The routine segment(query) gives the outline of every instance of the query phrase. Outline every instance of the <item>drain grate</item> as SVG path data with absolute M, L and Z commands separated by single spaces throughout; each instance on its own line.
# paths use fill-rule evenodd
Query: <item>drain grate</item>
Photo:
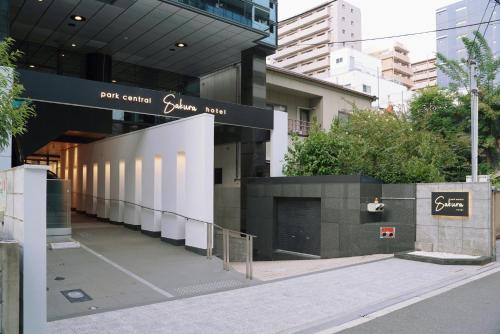
M 76 303 L 88 301 L 92 300 L 92 298 L 82 290 L 80 289 L 74 289 L 72 290 L 67 290 L 61 291 L 61 292 L 70 303 Z

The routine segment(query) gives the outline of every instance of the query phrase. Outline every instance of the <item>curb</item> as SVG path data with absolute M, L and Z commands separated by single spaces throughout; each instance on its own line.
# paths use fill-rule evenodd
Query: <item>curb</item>
M 411 252 L 403 252 L 394 254 L 395 258 L 429 263 L 441 265 L 473 265 L 478 266 L 476 265 L 482 266 L 487 264 L 493 261 L 493 257 L 488 257 L 482 256 L 478 258 L 472 259 L 458 258 L 452 259 L 448 259 L 429 257 L 419 255 L 409 254 Z

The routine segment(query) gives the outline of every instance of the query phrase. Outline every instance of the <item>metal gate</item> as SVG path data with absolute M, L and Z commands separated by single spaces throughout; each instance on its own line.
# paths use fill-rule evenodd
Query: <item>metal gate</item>
M 278 198 L 276 203 L 277 211 L 277 240 L 276 244 L 277 248 L 281 250 L 314 255 L 320 255 L 320 234 L 321 212 L 321 200 L 318 198 Z

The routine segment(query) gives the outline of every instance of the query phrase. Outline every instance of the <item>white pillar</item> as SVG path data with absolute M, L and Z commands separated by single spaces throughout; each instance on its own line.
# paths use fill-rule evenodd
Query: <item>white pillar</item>
M 276 177 L 283 176 L 284 159 L 288 149 L 288 115 L 286 112 L 278 111 L 274 111 L 274 124 L 273 129 L 271 132 L 271 150 L 270 173 L 270 177 Z

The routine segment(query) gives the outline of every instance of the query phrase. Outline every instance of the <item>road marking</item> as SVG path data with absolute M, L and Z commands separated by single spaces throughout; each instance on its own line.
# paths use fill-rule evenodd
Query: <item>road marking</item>
M 423 295 L 414 297 L 402 302 L 390 306 L 385 308 L 360 317 L 354 320 L 326 329 L 316 332 L 316 334 L 332 334 L 340 332 L 347 329 L 355 327 L 398 310 L 402 309 L 417 303 L 444 293 L 464 285 L 488 276 L 500 272 L 500 264 L 492 268 L 484 268 L 487 269 L 477 274 L 446 286 L 424 294 Z
M 81 243 L 80 244 L 82 248 L 109 264 L 120 271 L 140 282 L 160 294 L 168 298 L 172 298 L 175 296 L 156 286 L 148 281 L 137 275 L 124 268 L 101 254 L 95 251 Z

